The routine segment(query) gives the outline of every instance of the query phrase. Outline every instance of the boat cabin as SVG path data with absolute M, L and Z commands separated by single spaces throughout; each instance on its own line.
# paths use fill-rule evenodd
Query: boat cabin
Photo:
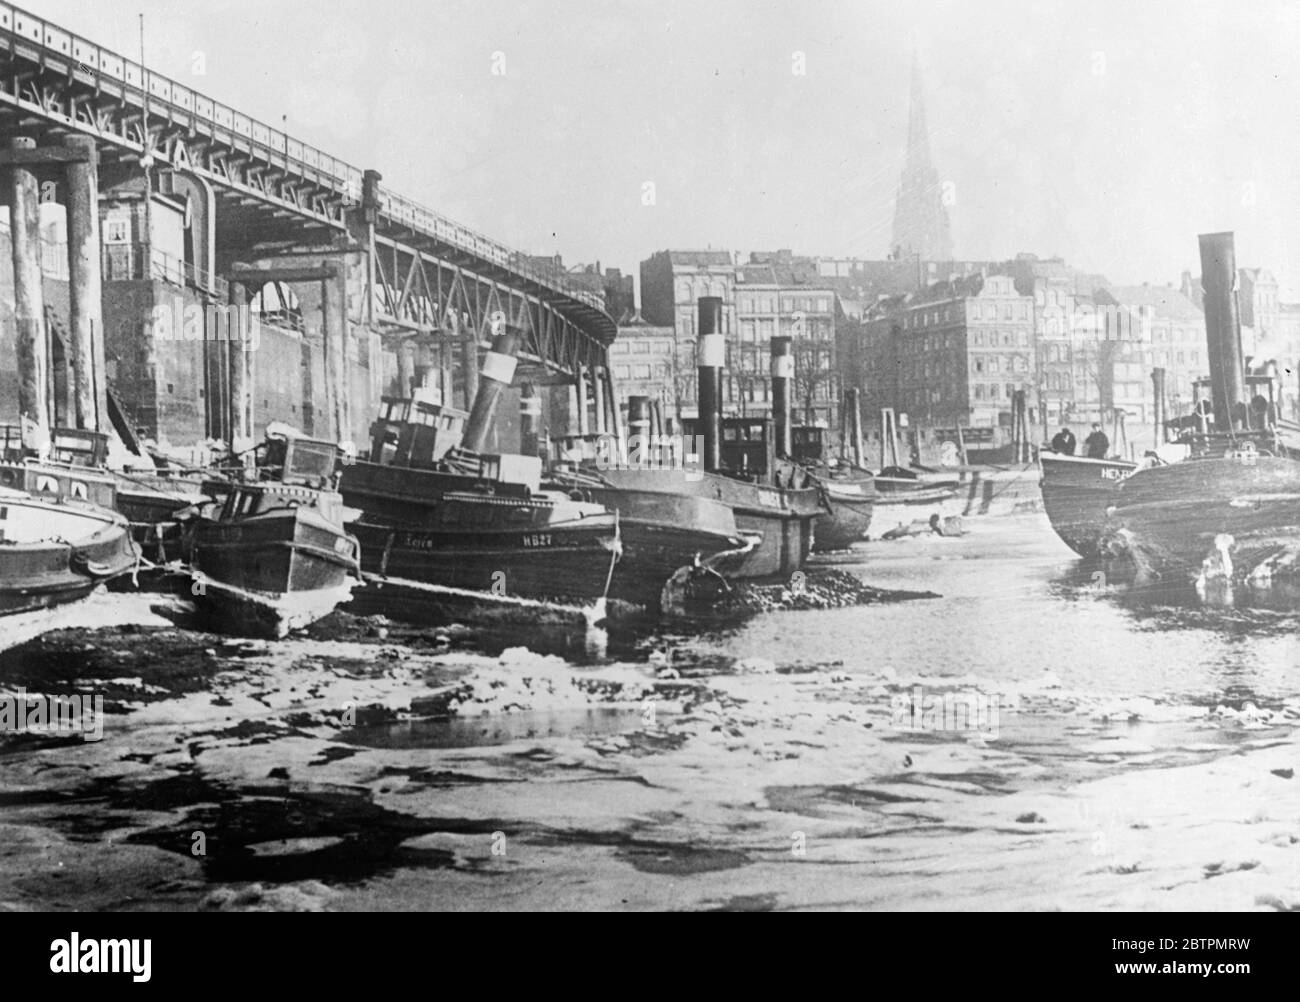
M 769 417 L 725 417 L 720 420 L 721 431 L 720 456 L 723 467 L 730 473 L 745 479 L 756 480 L 768 477 L 776 467 L 775 456 L 775 425 Z M 697 419 L 684 419 L 683 423 L 687 436 L 703 436 L 703 423 Z
M 266 442 L 259 458 L 258 469 L 260 483 L 276 483 L 312 490 L 334 490 L 343 453 L 336 443 L 319 440 L 285 437 L 271 439 Z
M 826 446 L 826 428 L 814 426 L 796 426 L 792 429 L 793 451 L 792 459 L 797 463 L 806 464 L 821 463 L 829 458 Z
M 422 400 L 408 398 L 382 397 L 380 416 L 370 427 L 371 445 L 369 461 L 374 463 L 425 469 L 432 468 L 461 440 L 468 415 L 465 411 Z
M 21 427 L 0 424 L 0 486 L 50 498 L 79 500 L 112 509 L 117 505 L 117 481 L 104 467 L 107 456 L 107 435 L 86 430 L 56 428 L 52 430 L 49 458 L 41 459 L 24 447 Z
M 575 434 L 550 437 L 552 462 L 568 468 L 574 468 L 599 462 L 602 458 L 617 453 L 616 436 L 608 432 L 601 433 Z
M 1244 423 L 1247 430 L 1254 431 L 1265 430 L 1276 425 L 1280 416 L 1278 377 L 1274 373 L 1265 371 L 1245 374 L 1244 381 L 1247 400 Z M 1201 377 L 1192 382 L 1192 415 L 1200 420 L 1203 432 L 1213 425 L 1213 403 L 1212 382 L 1210 377 Z
M 288 508 L 304 508 L 317 510 L 326 520 L 342 525 L 345 512 L 341 496 L 332 491 L 272 481 L 234 484 L 222 505 L 218 520 L 224 522 L 235 521 Z

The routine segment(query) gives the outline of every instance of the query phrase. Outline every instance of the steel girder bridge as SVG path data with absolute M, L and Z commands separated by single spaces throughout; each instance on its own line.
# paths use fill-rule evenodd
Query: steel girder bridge
M 96 137 L 102 175 L 140 173 L 144 162 L 163 175 L 172 171 L 199 179 L 211 189 L 217 244 L 250 257 L 345 248 L 366 252 L 364 314 L 352 318 L 385 335 L 391 347 L 407 340 L 438 339 L 475 332 L 481 342 L 504 321 L 522 330 L 521 368 L 532 382 L 572 382 L 584 371 L 606 368 L 606 349 L 618 331 L 601 298 L 572 284 L 563 271 L 507 247 L 381 186 L 379 172 L 360 169 L 23 10 L 0 2 L 0 133 L 41 139 L 79 133 Z M 210 290 L 218 281 L 210 261 L 208 278 L 197 285 Z

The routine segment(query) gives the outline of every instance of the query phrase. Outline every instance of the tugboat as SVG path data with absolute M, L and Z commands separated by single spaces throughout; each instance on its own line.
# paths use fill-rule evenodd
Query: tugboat
M 1107 514 L 1106 531 L 1098 547 L 1117 577 L 1131 571 L 1137 580 L 1217 578 L 1230 589 L 1234 583 L 1270 587 L 1276 579 L 1296 580 L 1300 545 L 1300 455 L 1288 447 L 1286 434 L 1276 421 L 1275 407 L 1254 408 L 1248 403 L 1235 291 L 1236 267 L 1232 233 L 1202 234 L 1200 240 L 1213 404 L 1213 430 L 1195 430 L 1184 436 L 1192 454 L 1182 461 L 1141 469 L 1122 480 Z
M 146 559 L 161 564 L 180 559 L 185 525 L 194 508 L 212 499 L 211 483 L 112 470 L 107 466 L 108 435 L 91 430 L 54 428 L 48 456 L 39 459 L 26 454 L 21 445 L 20 429 L 13 426 L 0 426 L 0 487 L 27 491 L 37 495 L 65 493 L 105 508 L 113 509 L 128 519 L 132 535 Z
M 219 512 L 197 518 L 188 540 L 191 588 L 199 614 L 221 629 L 240 634 L 280 638 L 321 618 L 348 599 L 360 576 L 359 541 L 344 530 L 347 513 L 336 489 L 341 450 L 333 443 L 277 434 L 259 448 L 256 480 L 233 484 Z
M 127 520 L 114 511 L 114 485 L 111 478 L 101 478 L 94 469 L 82 469 L 66 463 L 50 463 L 24 453 L 20 428 L 5 426 L 0 431 L 4 447 L 0 470 L 0 616 L 28 612 L 75 601 L 88 595 L 97 586 L 132 572 L 138 565 L 139 552 L 133 542 Z M 66 442 L 64 432 L 55 432 L 53 444 L 56 451 Z
M 751 538 L 753 545 L 713 564 L 727 578 L 754 580 L 787 578 L 803 567 L 813 544 L 815 520 L 828 509 L 824 494 L 789 458 L 778 459 L 772 418 L 722 418 L 720 384 L 725 358 L 725 343 L 721 328 L 722 302 L 717 296 L 699 299 L 699 420 L 683 423 L 687 441 L 700 442 L 700 448 L 681 448 L 679 455 L 691 461 L 645 467 L 597 459 L 599 477 L 610 490 L 604 497 L 605 503 L 622 511 L 635 510 L 638 497 L 655 494 L 711 500 L 730 508 L 739 534 Z M 787 402 L 790 376 L 783 378 Z
M 1041 470 L 1040 487 L 1045 510 L 1053 529 L 1063 542 L 1081 557 L 1092 558 L 1098 554 L 1098 545 L 1106 520 L 1106 509 L 1115 499 L 1121 482 L 1139 467 L 1136 463 L 1119 459 L 1095 459 L 1052 452 L 1042 449 L 1038 456 Z
M 611 487 L 600 468 L 569 468 L 557 459 L 545 482 L 575 499 L 596 503 L 618 513 L 623 552 L 611 583 L 610 599 L 655 612 L 665 609 L 665 588 L 671 583 L 687 586 L 701 578 L 722 577 L 721 570 L 735 567 L 762 539 L 739 530 L 732 507 L 717 500 L 688 494 Z M 644 397 L 629 398 L 630 438 L 628 464 L 662 473 L 681 466 L 681 456 L 674 457 L 661 450 L 662 439 L 651 434 L 651 401 Z M 582 450 L 583 444 L 570 438 L 559 444 L 561 456 Z M 610 441 L 596 442 L 598 455 L 604 455 Z
M 362 542 L 363 572 L 381 582 L 434 586 L 573 605 L 586 605 L 606 598 L 621 551 L 619 518 L 603 506 L 542 488 L 540 457 L 487 453 L 483 450 L 501 392 L 513 381 L 517 333 L 502 333 L 486 360 L 472 414 L 443 405 L 439 399 L 384 397 L 380 417 L 372 426 L 370 457 L 347 466 L 340 485 L 345 502 L 363 513 L 350 527 Z

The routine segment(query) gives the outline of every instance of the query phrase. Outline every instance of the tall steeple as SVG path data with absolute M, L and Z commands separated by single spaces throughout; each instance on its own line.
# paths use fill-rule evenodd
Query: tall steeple
M 911 76 L 911 98 L 907 149 L 896 203 L 892 247 L 894 254 L 903 259 L 919 257 L 925 261 L 947 261 L 953 258 L 950 224 L 939 175 L 932 162 L 919 65 L 914 53 Z

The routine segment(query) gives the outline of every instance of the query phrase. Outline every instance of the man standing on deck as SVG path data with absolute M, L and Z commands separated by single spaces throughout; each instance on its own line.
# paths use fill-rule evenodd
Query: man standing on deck
M 1051 448 L 1055 453 L 1073 456 L 1076 445 L 1076 439 L 1072 432 L 1066 427 L 1062 427 L 1058 433 L 1051 441 Z
M 1092 427 L 1092 432 L 1085 441 L 1088 458 L 1097 459 L 1105 459 L 1109 449 L 1109 440 L 1102 430 L 1100 424 L 1094 423 Z

